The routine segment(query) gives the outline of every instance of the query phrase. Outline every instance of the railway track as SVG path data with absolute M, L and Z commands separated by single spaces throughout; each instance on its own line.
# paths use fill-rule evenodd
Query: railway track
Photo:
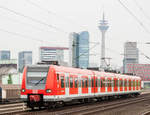
M 18 113 L 14 113 L 14 115 L 39 115 L 37 114 L 43 115 L 47 114 L 48 115 L 87 115 L 94 114 L 109 110 L 116 108 L 123 107 L 121 106 L 126 106 L 132 104 L 138 103 L 144 101 L 150 100 L 150 98 L 149 94 L 144 94 L 136 98 L 125 98 L 127 99 L 122 98 L 114 100 L 110 100 L 108 103 L 108 101 L 104 101 L 91 103 L 80 104 L 68 105 L 60 108 L 52 109 L 54 110 L 50 109 L 51 110 L 44 109 L 40 111 L 39 110 L 31 111 L 30 110 L 28 111 L 24 109 L 22 112 L 16 111 Z M 147 114 L 142 114 L 145 115 L 149 115 Z M 1 110 L 0 112 L 1 114 Z
M 136 98 L 127 99 L 119 101 L 112 102 L 108 103 L 100 104 L 101 103 L 94 105 L 89 105 L 77 108 L 74 108 L 63 111 L 55 112 L 52 113 L 52 115 L 56 114 L 54 115 L 89 115 L 99 113 L 104 111 L 109 110 L 116 108 L 121 108 L 119 107 L 126 106 L 132 104 L 138 103 L 144 101 L 146 101 L 150 99 L 149 95 L 148 97 L 139 97 L 135 99 Z
M 11 113 L 12 114 L 13 113 L 20 112 L 28 110 L 25 103 L 16 103 L 12 104 L 1 104 L 0 107 L 0 115 L 3 114 L 7 114 Z

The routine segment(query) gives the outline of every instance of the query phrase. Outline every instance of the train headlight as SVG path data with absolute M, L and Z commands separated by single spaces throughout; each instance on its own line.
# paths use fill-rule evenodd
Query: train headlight
M 25 89 L 22 89 L 22 92 L 25 92 Z
M 51 93 L 51 91 L 52 90 L 48 89 L 47 88 L 46 93 Z

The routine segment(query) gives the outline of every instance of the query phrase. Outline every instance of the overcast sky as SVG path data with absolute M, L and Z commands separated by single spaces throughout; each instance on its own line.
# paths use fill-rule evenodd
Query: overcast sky
M 64 46 L 68 47 L 68 43 L 69 41 L 68 37 L 70 32 L 88 31 L 90 35 L 90 42 L 101 42 L 101 34 L 98 28 L 99 21 L 102 17 L 103 10 L 104 11 L 110 27 L 109 28 L 106 34 L 106 57 L 111 57 L 111 65 L 118 67 L 122 65 L 123 55 L 123 48 L 124 42 L 129 41 L 138 42 L 138 47 L 142 52 L 148 56 L 150 56 L 150 45 L 145 44 L 145 42 L 150 42 L 150 13 L 149 15 L 150 7 L 150 0 L 121 0 L 132 12 L 137 18 L 138 18 L 139 22 L 120 4 L 118 0 L 0 0 L 0 50 L 11 50 L 11 58 L 17 58 L 19 51 L 28 50 L 33 51 L 33 56 L 34 64 L 39 58 L 39 52 L 38 48 L 41 46 Z M 90 63 L 100 63 L 100 45 L 97 45 L 94 49 L 90 50 L 90 54 L 97 54 L 90 56 Z M 144 56 L 140 55 L 140 63 L 150 63 L 150 60 L 146 59 Z M 12 10 L 16 12 L 21 13 L 22 16 L 16 15 Z M 8 33 L 8 31 L 18 33 L 16 34 Z M 96 45 L 91 43 L 89 47 Z M 64 58 L 67 62 L 68 57 Z M 143 29 L 144 26 L 147 30 Z M 144 25 L 143 27 L 140 25 Z M 43 40 L 43 42 L 40 41 Z

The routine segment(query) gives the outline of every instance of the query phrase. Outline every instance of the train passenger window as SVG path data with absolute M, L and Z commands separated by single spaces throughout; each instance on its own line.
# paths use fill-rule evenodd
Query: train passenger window
M 85 86 L 87 89 L 88 85 L 88 78 L 86 78 L 85 82 Z
M 75 88 L 79 87 L 78 86 L 78 78 L 75 78 Z
M 103 78 L 101 81 L 101 88 L 104 87 L 105 87 L 105 80 Z
M 94 79 L 92 77 L 92 87 L 94 87 Z
M 96 77 L 95 82 L 95 87 L 99 86 L 98 85 L 98 81 Z
M 70 88 L 73 88 L 73 77 L 70 77 Z
M 64 76 L 61 76 L 61 88 L 64 88 Z

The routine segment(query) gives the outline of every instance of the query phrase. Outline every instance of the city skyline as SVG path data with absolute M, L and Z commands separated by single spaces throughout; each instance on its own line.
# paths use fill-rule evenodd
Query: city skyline
M 123 52 L 123 46 L 124 42 L 129 41 L 138 43 L 138 48 L 146 54 L 149 55 L 149 46 L 143 43 L 148 42 L 149 35 L 145 31 L 139 24 L 121 5 L 118 1 L 110 0 L 103 0 L 99 1 L 95 0 L 93 1 L 87 0 L 85 5 L 85 0 L 68 1 L 70 0 L 61 1 L 61 5 L 59 5 L 57 0 L 52 2 L 47 0 L 44 1 L 38 0 L 37 4 L 46 9 L 50 11 L 54 12 L 54 14 L 47 13 L 45 9 L 45 11 L 36 7 L 25 0 L 21 1 L 17 0 L 12 1 L 5 0 L 0 1 L 2 6 L 31 17 L 42 21 L 48 24 L 55 26 L 60 29 L 55 29 L 35 22 L 23 17 L 17 15 L 2 8 L 0 14 L 1 20 L 0 24 L 2 29 L 7 30 L 11 32 L 15 32 L 28 36 L 18 36 L 2 31 L 0 33 L 2 40 L 0 43 L 0 49 L 4 49 L 12 51 L 12 58 L 17 57 L 18 52 L 25 50 L 33 51 L 33 59 L 34 63 L 38 61 L 37 57 L 38 55 L 38 47 L 43 46 L 69 46 L 68 39 L 69 34 L 67 33 L 73 32 L 77 32 L 85 30 L 89 32 L 91 40 L 90 42 L 99 42 L 99 38 L 101 34 L 97 28 L 99 21 L 102 17 L 102 12 L 105 11 L 107 20 L 109 20 L 110 28 L 106 35 L 106 51 L 106 55 L 112 58 L 111 65 L 118 66 L 122 65 L 123 55 L 121 55 Z M 130 9 L 143 23 L 144 20 L 144 25 L 148 26 L 149 22 L 132 0 L 129 2 L 124 2 Z M 100 45 L 97 45 L 91 52 L 96 54 L 96 56 L 90 56 L 90 63 L 99 63 L 99 57 L 100 57 L 98 49 L 100 50 Z M 148 1 L 143 2 L 136 0 L 147 14 L 148 10 L 149 12 Z M 145 58 L 145 57 L 140 55 L 140 63 L 149 63 L 150 61 Z M 46 43 L 39 40 L 49 41 Z M 90 44 L 91 48 L 94 44 Z M 65 3 L 68 3 L 67 8 Z M 64 59 L 69 61 L 69 58 Z M 33 0 L 27 0 L 33 2 Z M 36 41 L 32 39 L 38 39 Z M 84 5 L 84 9 L 82 8 Z M 78 6 L 78 8 L 75 7 Z

